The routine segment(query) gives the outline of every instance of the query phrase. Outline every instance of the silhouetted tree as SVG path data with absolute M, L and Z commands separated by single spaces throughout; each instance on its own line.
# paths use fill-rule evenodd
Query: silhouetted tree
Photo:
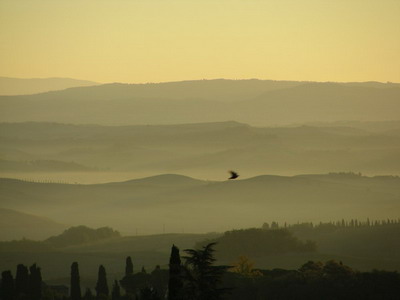
M 77 262 L 73 262 L 71 266 L 71 285 L 70 290 L 71 288 L 70 294 L 71 300 L 80 300 L 81 298 L 81 293 L 80 280 L 78 264 Z
M 354 275 L 354 271 L 349 267 L 340 262 L 339 263 L 333 260 L 331 260 L 326 262 L 323 268 L 324 276 L 326 278 L 331 278 L 337 281 L 342 280 L 340 279 L 347 280 Z
M 17 267 L 17 271 L 15 281 L 15 285 L 16 295 L 17 299 L 25 299 L 29 292 L 29 272 L 27 267 L 20 263 Z
M 184 281 L 185 285 L 184 298 L 186 300 L 213 300 L 222 299 L 222 297 L 227 291 L 227 289 L 219 288 L 217 287 L 221 282 L 223 274 L 231 267 L 227 266 L 214 266 L 215 259 L 213 255 L 215 251 L 214 247 L 216 243 L 210 243 L 199 250 L 189 249 L 184 251 L 189 255 L 184 257 L 186 261 L 185 266 Z
M 30 300 L 40 300 L 42 295 L 42 279 L 41 272 L 40 268 L 35 265 L 37 264 L 33 264 L 29 269 L 30 270 L 29 281 L 29 292 Z
M 115 280 L 114 283 L 112 291 L 112 300 L 119 300 L 121 296 L 120 291 L 120 287 L 117 280 Z
M 182 299 L 182 289 L 183 285 L 181 276 L 182 270 L 181 261 L 180 257 L 179 250 L 174 244 L 171 249 L 171 252 L 169 264 L 169 272 L 168 295 L 168 299 L 171 300 L 175 300 Z
M 104 296 L 106 296 L 106 298 L 109 294 L 109 290 L 107 282 L 106 273 L 105 268 L 101 265 L 100 265 L 98 273 L 98 279 L 96 285 L 97 298 Z
M 133 264 L 130 256 L 129 255 L 126 259 L 125 275 L 128 276 L 133 274 Z
M 5 300 L 14 300 L 15 296 L 15 291 L 14 280 L 11 271 L 7 270 L 9 271 L 3 271 L 2 274 L 2 278 L 0 288 L 0 299 Z
M 278 222 L 273 221 L 271 224 L 271 229 L 278 229 L 279 227 L 279 226 Z
M 271 228 L 270 227 L 269 224 L 265 222 L 264 224 L 263 222 L 262 228 L 263 230 L 267 230 Z

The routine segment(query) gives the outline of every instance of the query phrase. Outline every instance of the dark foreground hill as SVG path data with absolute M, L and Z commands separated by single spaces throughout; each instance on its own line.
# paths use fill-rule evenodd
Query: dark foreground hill
M 156 265 L 160 265 L 164 268 L 168 268 L 168 261 L 172 244 L 177 244 L 184 249 L 193 247 L 198 242 L 205 239 L 215 238 L 217 234 L 159 234 L 161 235 L 118 237 L 114 237 L 89 241 L 80 244 L 70 245 L 65 244 L 61 247 L 54 247 L 47 242 L 32 242 L 28 241 L 14 242 L 0 242 L 0 270 L 14 269 L 16 265 L 22 263 L 30 266 L 35 261 L 42 269 L 42 273 L 45 280 L 53 279 L 50 282 L 57 284 L 69 284 L 69 272 L 72 261 L 78 261 L 84 286 L 89 281 L 91 286 L 95 283 L 98 267 L 101 263 L 106 267 L 109 278 L 117 278 L 121 276 L 125 267 L 125 260 L 127 256 L 131 256 L 133 261 L 135 274 L 144 266 L 149 271 L 153 270 Z M 66 237 L 61 235 L 64 242 Z
M 353 253 L 354 245 L 358 245 L 359 249 L 366 248 L 375 249 L 381 239 L 374 233 L 375 229 L 379 229 L 381 235 L 398 232 L 398 226 L 381 226 L 370 229 L 370 240 L 365 240 L 365 234 L 354 228 L 348 228 L 351 238 L 346 233 L 332 234 L 328 233 L 324 238 L 317 233 L 312 234 L 308 238 L 316 238 L 317 242 L 307 242 L 294 236 L 285 229 L 276 229 L 270 230 L 252 229 L 227 232 L 223 235 L 219 234 L 164 234 L 144 236 L 131 236 L 119 237 L 115 234 L 99 237 L 96 230 L 78 227 L 58 236 L 65 244 L 53 243 L 51 239 L 41 242 L 0 242 L 0 269 L 13 269 L 17 263 L 31 264 L 35 262 L 41 266 L 44 277 L 51 284 L 69 284 L 69 267 L 74 260 L 79 262 L 81 276 L 84 286 L 93 286 L 96 280 L 97 268 L 101 264 L 106 267 L 109 278 L 117 278 L 123 276 L 126 256 L 132 256 L 135 274 L 144 267 L 150 273 L 158 264 L 163 268 L 167 268 L 172 243 L 178 245 L 181 250 L 198 247 L 206 241 L 218 241 L 215 254 L 219 264 L 235 265 L 240 260 L 249 260 L 254 262 L 254 268 L 269 269 L 280 268 L 272 272 L 282 272 L 286 269 L 298 269 L 306 262 L 311 260 L 327 262 L 333 259 L 342 264 L 351 265 L 355 270 L 366 271 L 373 269 L 400 270 L 400 262 L 399 257 L 396 253 L 398 238 L 393 242 L 387 241 L 382 249 L 386 247 L 383 251 L 369 253 L 360 251 Z M 81 237 L 86 235 L 89 230 L 91 238 L 82 241 Z M 325 249 L 319 250 L 321 244 Z M 328 243 L 332 244 L 327 248 Z
M 351 174 L 307 175 L 290 177 L 267 175 L 242 180 L 213 182 L 198 180 L 179 175 L 163 175 L 117 183 L 84 185 L 74 184 L 38 183 L 7 179 L 0 179 L 0 202 L 3 207 L 23 211 L 27 211 L 54 219 L 59 222 L 75 225 L 84 224 L 93 227 L 100 227 L 106 224 L 128 234 L 140 234 L 170 232 L 198 232 L 223 231 L 235 228 L 258 227 L 267 220 L 294 223 L 298 221 L 334 221 L 340 219 L 397 219 L 400 208 L 400 177 L 368 177 Z

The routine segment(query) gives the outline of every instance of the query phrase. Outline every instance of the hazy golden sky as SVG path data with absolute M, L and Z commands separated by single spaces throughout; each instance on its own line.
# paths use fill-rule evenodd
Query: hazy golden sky
M 400 0 L 137 0 L 0 0 L 0 76 L 21 77 L 68 77 L 106 82 L 154 82 L 209 78 L 246 78 L 329 81 L 366 81 L 371 80 L 400 82 Z

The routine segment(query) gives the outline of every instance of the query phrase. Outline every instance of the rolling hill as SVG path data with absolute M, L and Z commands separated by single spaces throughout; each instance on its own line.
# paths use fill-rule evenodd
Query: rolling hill
M 237 108 L 241 112 L 232 119 L 248 122 L 251 120 L 251 124 L 265 124 L 265 120 L 278 124 L 287 119 L 286 123 L 300 123 L 320 121 L 329 122 L 350 120 L 365 121 L 387 121 L 399 119 L 395 112 L 400 110 L 400 90 L 397 86 L 384 89 L 365 86 L 351 86 L 334 83 L 308 83 L 301 85 L 289 88 L 265 92 L 265 93 L 250 100 L 244 100 L 237 104 Z M 246 120 L 240 118 L 241 115 L 246 116 Z
M 141 234 L 168 232 L 198 232 L 223 231 L 235 228 L 257 227 L 264 222 L 273 220 L 281 222 L 314 221 L 325 221 L 356 218 L 361 219 L 376 219 L 397 218 L 400 207 L 400 179 L 396 177 L 366 177 L 353 174 L 333 174 L 329 175 L 309 175 L 290 177 L 267 175 L 241 180 L 216 182 L 197 180 L 178 175 L 164 175 L 118 183 L 85 185 L 37 183 L 8 179 L 0 179 L 0 202 L 3 207 L 30 212 L 52 218 L 60 222 L 78 225 L 83 224 L 93 227 L 108 225 L 126 234 L 133 234 L 137 231 Z
M 61 172 L 92 171 L 96 171 L 92 168 L 87 167 L 71 162 L 65 162 L 50 160 L 45 160 L 23 161 L 16 161 L 4 160 L 0 159 L 0 169 L 4 172 Z
M 15 239 L 20 239 L 24 238 L 29 239 L 40 240 L 46 238 L 50 236 L 58 233 L 62 230 L 64 230 L 67 226 L 56 222 L 50 219 L 51 218 L 40 217 L 36 215 L 29 214 L 14 210 L 2 208 L 0 208 L 0 241 Z
M 0 123 L 0 158 L 4 165 L 9 167 L 0 168 L 3 177 L 27 178 L 33 176 L 21 174 L 22 170 L 70 172 L 68 182 L 80 182 L 79 172 L 99 170 L 113 180 L 119 180 L 163 173 L 176 173 L 213 180 L 225 178 L 225 171 L 235 167 L 246 177 L 269 173 L 285 175 L 308 173 L 321 173 L 347 171 L 362 172 L 370 175 L 381 174 L 400 174 L 398 155 L 400 151 L 400 137 L 397 133 L 400 128 L 399 122 L 367 124 L 364 130 L 363 125 L 351 123 L 354 127 L 333 125 L 285 127 L 254 127 L 241 123 L 230 121 L 225 122 L 170 125 L 141 125 L 119 126 L 80 125 L 53 123 Z M 130 173 L 125 176 L 112 178 L 112 172 Z M 91 172 L 91 178 L 96 178 L 100 172 Z M 20 169 L 19 174 L 11 173 L 13 169 Z M 46 179 L 56 175 L 52 172 Z M 97 182 L 93 179 L 85 182 Z
M 0 77 L 0 95 L 21 95 L 41 93 L 51 91 L 57 90 L 61 90 L 74 87 L 98 85 L 98 83 L 90 81 L 81 80 L 66 78 L 23 78 L 25 79 L 20 78 Z
M 89 124 L 129 125 L 136 124 L 169 124 L 236 120 L 254 125 L 264 126 L 323 121 L 344 121 L 348 120 L 369 121 L 383 121 L 398 119 L 398 112 L 400 105 L 400 88 L 398 84 L 348 83 L 324 83 L 247 80 L 206 80 L 202 81 L 190 81 L 154 84 L 111 84 L 89 87 L 82 87 L 27 96 L 0 96 L 0 119 L 7 122 L 38 121 Z

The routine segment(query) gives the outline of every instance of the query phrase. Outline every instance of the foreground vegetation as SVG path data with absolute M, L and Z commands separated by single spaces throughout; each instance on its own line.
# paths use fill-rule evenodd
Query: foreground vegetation
M 159 300 L 163 299 L 176 300 L 190 300 L 247 299 L 251 300 L 266 299 L 397 299 L 400 294 L 400 274 L 396 272 L 381 271 L 359 272 L 339 262 L 331 260 L 324 263 L 309 261 L 297 270 L 286 270 L 280 269 L 266 270 L 254 269 L 251 261 L 242 255 L 233 266 L 215 266 L 214 249 L 215 243 L 211 243 L 199 249 L 186 249 L 181 261 L 180 251 L 176 246 L 172 246 L 168 270 L 156 266 L 152 272 L 148 273 L 144 268 L 135 273 L 131 257 L 127 257 L 124 276 L 119 280 L 115 280 L 111 286 L 107 279 L 106 270 L 103 265 L 99 266 L 97 283 L 94 288 L 87 288 L 83 293 L 80 283 L 79 267 L 77 262 L 73 262 L 71 266 L 70 286 L 50 286 L 42 282 L 41 269 L 35 264 L 28 268 L 22 264 L 18 265 L 15 280 L 11 271 L 3 271 L 0 289 L 0 300 L 107 300 Z
M 84 226 L 72 227 L 61 234 L 42 241 L 21 240 L 8 242 L 0 242 L 0 270 L 12 269 L 19 263 L 29 265 L 36 261 L 45 271 L 44 279 L 52 284 L 65 284 L 68 280 L 67 267 L 74 261 L 81 261 L 80 268 L 84 278 L 85 287 L 93 285 L 96 279 L 93 271 L 98 267 L 98 256 L 112 278 L 120 278 L 124 257 L 133 256 L 137 264 L 151 270 L 155 265 L 160 264 L 162 268 L 166 268 L 171 244 L 176 244 L 185 249 L 193 247 L 198 248 L 212 242 L 216 242 L 216 257 L 218 263 L 230 265 L 240 256 L 244 255 L 251 258 L 259 268 L 266 269 L 282 268 L 287 269 L 297 269 L 306 261 L 327 261 L 331 259 L 344 262 L 361 271 L 376 269 L 400 271 L 400 225 L 398 220 L 352 220 L 314 224 L 308 223 L 288 224 L 273 222 L 260 228 L 246 229 L 229 231 L 223 234 L 212 233 L 204 234 L 165 234 L 146 236 L 120 236 L 118 232 L 110 228 L 91 229 Z

